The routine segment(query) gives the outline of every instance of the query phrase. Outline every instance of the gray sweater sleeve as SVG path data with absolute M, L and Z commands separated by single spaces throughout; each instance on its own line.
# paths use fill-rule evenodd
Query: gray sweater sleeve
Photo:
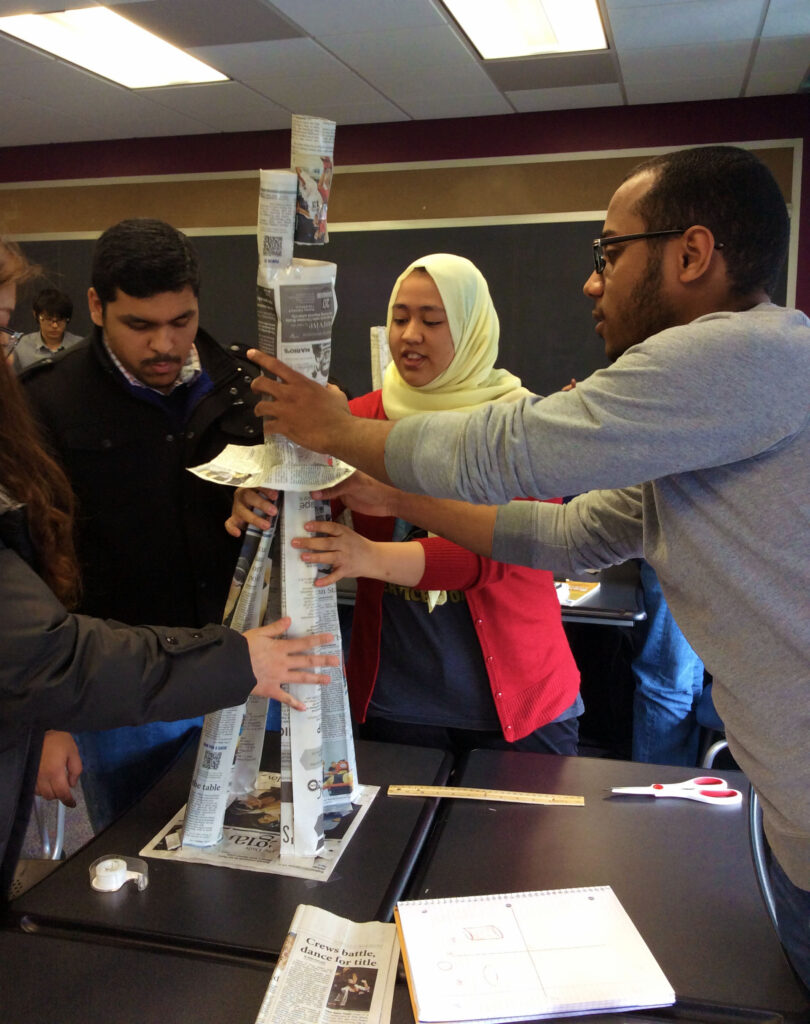
M 547 498 L 601 488 L 623 488 L 664 476 L 751 458 L 776 445 L 802 427 L 806 404 L 804 329 L 794 340 L 785 330 L 786 311 L 766 304 L 744 314 L 718 313 L 663 332 L 628 350 L 613 366 L 596 372 L 569 392 L 486 406 L 470 414 L 448 413 L 409 417 L 397 423 L 386 444 L 386 468 L 394 483 L 406 490 L 486 504 L 503 503 L 518 497 Z M 769 318 L 773 318 L 773 337 L 768 336 Z
M 255 684 L 246 640 L 235 631 L 216 625 L 195 629 L 160 627 L 132 627 L 68 613 L 51 591 L 15 552 L 3 547 L 0 552 L 0 614 L 3 622 L 0 665 L 0 718 L 23 727 L 95 730 L 196 716 L 224 707 L 242 704 Z

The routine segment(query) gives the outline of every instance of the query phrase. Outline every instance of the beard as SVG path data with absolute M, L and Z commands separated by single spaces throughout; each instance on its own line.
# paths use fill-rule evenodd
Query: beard
M 606 351 L 608 358 L 613 362 L 627 349 L 651 336 L 679 323 L 680 319 L 672 302 L 662 295 L 661 278 L 662 256 L 658 253 L 650 257 L 644 276 L 637 282 L 629 296 L 622 317 L 623 323 L 621 345 L 618 350 Z

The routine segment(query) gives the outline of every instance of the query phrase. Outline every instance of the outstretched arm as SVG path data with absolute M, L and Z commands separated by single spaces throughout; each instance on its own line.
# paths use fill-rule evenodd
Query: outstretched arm
M 339 498 L 352 511 L 375 516 L 396 516 L 482 556 L 491 557 L 493 532 L 498 509 L 494 506 L 475 506 L 462 502 L 409 493 L 375 480 L 364 473 L 357 472 L 346 480 L 326 490 L 313 492 L 313 497 L 327 499 Z
M 388 482 L 384 460 L 386 438 L 393 426 L 391 422 L 352 417 L 345 399 L 338 389 L 328 389 L 293 370 L 280 361 L 255 350 L 249 350 L 248 357 L 273 377 L 260 375 L 251 384 L 252 389 L 263 397 L 256 405 L 256 414 L 265 417 L 265 432 L 282 434 L 294 442 L 313 451 L 332 455 L 371 474 L 378 479 Z

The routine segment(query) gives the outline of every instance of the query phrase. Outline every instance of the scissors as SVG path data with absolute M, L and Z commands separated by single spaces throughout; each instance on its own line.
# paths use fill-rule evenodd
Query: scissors
M 613 787 L 610 792 L 621 795 L 646 795 L 658 797 L 672 797 L 725 806 L 739 806 L 742 801 L 742 792 L 728 788 L 725 779 L 711 776 L 702 776 L 675 783 L 669 784 L 655 783 L 649 786 L 633 787 Z

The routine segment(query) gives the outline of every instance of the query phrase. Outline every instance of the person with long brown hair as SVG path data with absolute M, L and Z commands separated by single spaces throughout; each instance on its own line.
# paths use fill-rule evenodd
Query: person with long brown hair
M 6 898 L 22 844 L 33 798 L 44 731 L 48 729 L 100 729 L 194 716 L 243 703 L 250 692 L 273 697 L 298 709 L 304 707 L 281 688 L 285 682 L 324 683 L 330 678 L 312 670 L 337 663 L 336 657 L 309 652 L 333 638 L 325 634 L 302 639 L 281 639 L 290 624 L 289 618 L 242 634 L 216 624 L 194 629 L 164 627 L 132 627 L 69 613 L 81 590 L 73 540 L 73 496 L 63 472 L 45 450 L 8 360 L 18 335 L 7 326 L 14 307 L 17 284 L 33 273 L 19 247 L 0 240 L 0 337 L 4 358 L 0 358 L 0 700 L 0 900 Z

